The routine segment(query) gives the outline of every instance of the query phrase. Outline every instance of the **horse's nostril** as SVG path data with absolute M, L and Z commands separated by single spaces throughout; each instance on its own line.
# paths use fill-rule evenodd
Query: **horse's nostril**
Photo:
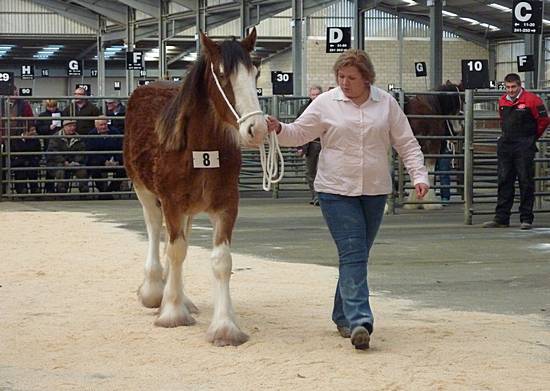
M 249 125 L 248 130 L 248 134 L 252 137 L 254 137 L 254 133 L 253 126 L 251 125 Z

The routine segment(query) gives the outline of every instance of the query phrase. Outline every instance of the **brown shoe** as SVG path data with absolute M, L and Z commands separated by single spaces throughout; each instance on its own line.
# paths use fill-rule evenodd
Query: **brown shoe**
M 361 326 L 356 326 L 353 330 L 351 334 L 351 342 L 355 347 L 357 349 L 361 350 L 365 350 L 369 348 L 370 340 L 370 336 L 368 331 L 365 327 Z
M 505 228 L 509 227 L 509 224 L 502 224 L 495 221 L 489 221 L 482 224 L 483 229 L 484 228 Z
M 340 335 L 344 338 L 350 338 L 351 336 L 351 331 L 349 327 L 343 326 L 337 326 L 337 329 Z

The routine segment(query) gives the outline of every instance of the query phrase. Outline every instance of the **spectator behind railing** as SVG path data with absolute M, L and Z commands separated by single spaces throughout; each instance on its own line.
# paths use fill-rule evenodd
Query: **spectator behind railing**
M 96 106 L 87 99 L 83 99 L 75 98 L 62 112 L 63 116 L 91 116 L 96 117 L 101 114 L 97 106 Z M 78 119 L 76 125 L 76 131 L 78 134 L 85 135 L 89 133 L 94 127 L 94 120 L 90 119 Z M 87 96 L 86 91 L 82 88 L 76 88 L 74 94 L 76 96 Z
M 125 107 L 119 100 L 113 99 L 108 99 L 105 101 L 106 105 L 106 115 L 109 117 L 125 117 Z M 122 134 L 124 134 L 124 129 L 125 123 L 124 119 L 115 119 L 109 118 L 109 127 L 114 130 L 118 130 Z
M 79 138 L 76 132 L 77 120 L 64 120 L 63 127 L 56 135 L 61 137 L 51 139 L 48 148 L 48 152 L 57 152 L 59 153 L 47 155 L 48 166 L 69 167 L 73 169 L 64 169 L 54 170 L 53 174 L 48 169 L 47 179 L 55 178 L 57 180 L 70 179 L 74 176 L 78 179 L 87 179 L 87 174 L 86 169 L 79 167 L 84 165 L 86 160 L 84 153 L 80 154 L 64 154 L 64 152 L 84 152 L 86 149 L 85 143 Z M 66 193 L 68 190 L 68 182 L 60 182 L 55 182 L 55 191 L 58 193 Z M 87 181 L 78 181 L 79 192 L 84 193 L 89 191 L 89 187 Z
M 37 120 L 37 133 L 42 136 L 49 136 L 54 134 L 58 132 L 61 128 L 62 121 L 58 119 L 46 120 Z M 45 110 L 39 114 L 39 117 L 47 117 L 52 118 L 61 116 L 61 111 L 58 107 L 57 101 L 53 99 L 48 99 L 43 102 Z M 43 139 L 43 150 L 45 151 L 48 149 L 49 139 L 45 138 L 47 139 Z
M 30 182 L 15 182 L 15 191 L 19 194 L 27 194 L 30 187 L 30 192 L 35 194 L 39 192 L 39 189 L 37 181 L 38 177 L 38 170 L 36 169 L 39 165 L 40 161 L 41 146 L 39 138 L 26 138 L 28 137 L 37 136 L 36 128 L 32 123 L 19 135 L 25 138 L 11 139 L 11 153 L 28 152 L 36 152 L 36 155 L 16 155 L 11 157 L 11 168 L 28 168 L 35 167 L 35 169 L 19 170 L 14 170 L 14 180 L 21 181 L 25 180 Z
M 31 105 L 25 99 L 9 99 L 9 112 L 5 113 L 5 108 L 3 104 L 0 106 L 1 115 L 3 119 L 0 124 L 0 152 L 5 153 L 7 149 L 5 143 L 4 139 L 7 135 L 8 131 L 8 122 L 7 117 L 30 117 L 34 116 Z M 28 128 L 30 121 L 24 120 L 10 120 L 9 127 L 10 135 L 17 135 Z M 5 195 L 6 189 L 6 174 L 4 170 L 0 174 L 2 178 L 2 185 L 1 192 Z M 18 96 L 18 88 L 14 85 L 12 93 L 13 96 Z M 1 167 L 6 167 L 6 160 L 3 155 L 1 158 Z
M 88 134 L 96 136 L 105 136 L 103 137 L 95 137 L 87 139 L 87 151 L 110 151 L 103 154 L 92 154 L 88 155 L 87 166 L 99 166 L 110 167 L 107 169 L 89 169 L 90 175 L 94 180 L 100 178 L 104 179 L 108 177 L 109 172 L 113 173 L 115 180 L 109 181 L 95 181 L 96 188 L 101 192 L 115 192 L 120 190 L 121 181 L 115 179 L 126 177 L 125 171 L 123 167 L 122 152 L 122 137 L 105 137 L 106 136 L 121 135 L 121 132 L 110 127 L 107 118 L 103 117 L 95 120 L 95 128 Z M 119 151 L 119 153 L 113 153 L 112 151 Z M 113 198 L 111 197 L 102 197 L 105 198 Z

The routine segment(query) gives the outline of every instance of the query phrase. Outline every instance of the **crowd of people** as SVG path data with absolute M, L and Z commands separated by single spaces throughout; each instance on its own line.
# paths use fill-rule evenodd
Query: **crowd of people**
M 124 132 L 124 117 L 126 108 L 119 100 L 111 99 L 105 100 L 105 107 L 103 111 L 89 99 L 81 98 L 87 95 L 83 88 L 76 88 L 74 93 L 75 98 L 62 110 L 55 99 L 48 99 L 43 102 L 44 111 L 40 112 L 37 120 L 27 120 L 21 119 L 10 122 L 10 165 L 13 170 L 14 190 L 16 194 L 41 193 L 68 193 L 73 183 L 78 183 L 79 191 L 85 193 L 90 191 L 90 180 L 99 192 L 116 192 L 127 187 L 126 176 L 123 164 L 122 151 L 122 136 Z M 29 103 L 24 99 L 12 99 L 10 116 L 22 118 L 35 116 Z M 2 124 L 0 138 L 7 130 L 5 124 Z M 45 171 L 44 180 L 39 181 L 40 173 Z M 81 118 L 77 117 L 95 117 L 98 119 Z M 14 87 L 14 96 L 19 91 Z M 69 120 L 62 117 L 76 117 Z M 102 198 L 112 198 L 110 195 Z

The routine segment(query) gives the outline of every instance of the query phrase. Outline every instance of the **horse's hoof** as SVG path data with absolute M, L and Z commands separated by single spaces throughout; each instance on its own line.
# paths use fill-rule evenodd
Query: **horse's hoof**
M 420 208 L 417 206 L 419 205 L 413 204 L 405 204 L 404 206 L 403 204 L 403 209 L 412 210 Z
M 235 324 L 231 323 L 227 323 L 222 326 L 215 329 L 210 328 L 207 333 L 207 341 L 218 347 L 229 346 L 238 346 L 248 341 L 249 336 L 240 330 Z
M 159 308 L 161 305 L 163 295 L 164 287 L 164 281 L 156 282 L 150 282 L 147 280 L 145 280 L 138 290 L 138 296 L 143 306 L 147 308 Z
M 161 308 L 161 312 L 157 319 L 155 320 L 154 325 L 160 327 L 171 328 L 181 326 L 189 326 L 193 325 L 197 322 L 191 315 L 187 313 L 183 310 L 183 306 L 179 308 L 175 308 L 174 306 L 166 306 Z

